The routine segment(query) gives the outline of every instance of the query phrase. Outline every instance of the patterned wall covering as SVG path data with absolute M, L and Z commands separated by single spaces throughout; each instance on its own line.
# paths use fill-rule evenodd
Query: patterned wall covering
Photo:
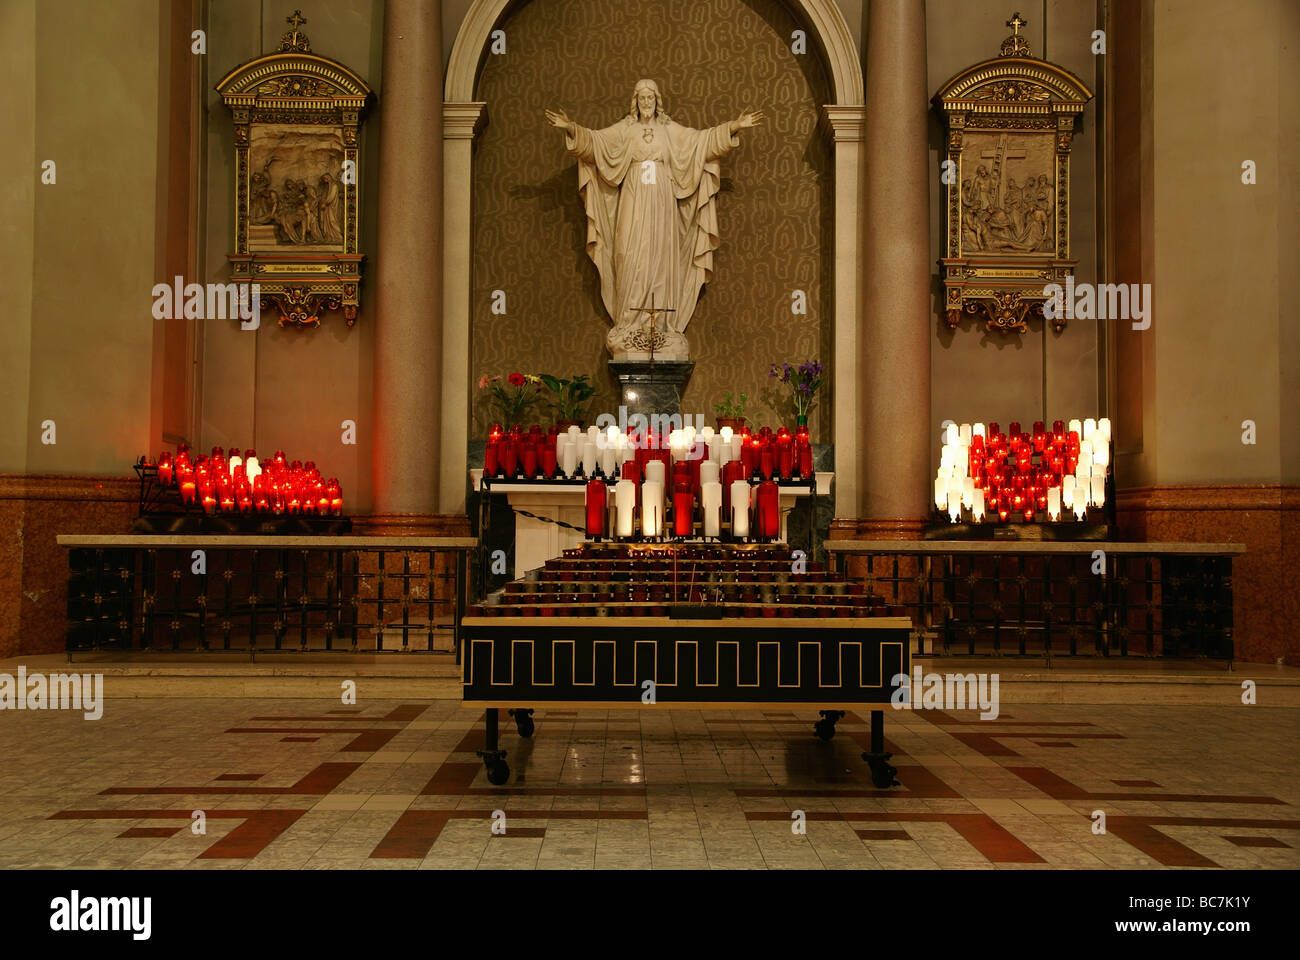
M 617 384 L 607 368 L 604 339 L 608 324 L 599 296 L 597 272 L 584 251 L 585 225 L 574 158 L 565 151 L 563 133 L 545 123 L 544 108 L 560 108 L 585 127 L 606 127 L 627 113 L 637 79 L 656 79 L 673 120 L 698 129 L 734 118 L 747 107 L 767 113 L 764 126 L 740 133 L 741 146 L 723 158 L 718 216 L 721 237 L 713 281 L 707 285 L 687 332 L 696 366 L 684 398 L 684 410 L 713 416 L 712 405 L 732 388 L 750 395 L 749 412 L 771 426 L 776 418 L 759 395 L 771 387 L 767 367 L 772 360 L 828 359 L 832 341 L 832 155 L 817 127 L 821 105 L 831 102 L 830 85 L 810 30 L 807 55 L 791 53 L 791 33 L 803 27 L 779 0 L 531 0 L 505 21 L 506 53 L 486 56 L 476 98 L 487 103 L 487 124 L 476 147 L 474 166 L 472 390 L 483 373 L 533 372 L 588 373 L 599 388 L 588 417 L 617 409 Z M 810 418 L 814 441 L 830 441 L 829 410 Z M 488 419 L 484 404 L 475 401 L 471 439 L 482 439 Z M 807 292 L 807 315 L 792 315 L 790 294 L 797 288 Z M 505 290 L 507 314 L 492 314 L 492 291 Z

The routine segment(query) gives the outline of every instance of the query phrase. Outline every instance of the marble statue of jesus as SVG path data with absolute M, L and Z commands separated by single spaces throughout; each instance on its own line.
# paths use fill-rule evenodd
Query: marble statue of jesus
M 614 360 L 662 359 L 689 360 L 689 345 L 684 335 L 703 285 L 713 277 L 713 252 L 719 246 L 716 201 L 720 180 L 719 159 L 739 144 L 736 132 L 759 125 L 763 113 L 745 111 L 737 118 L 703 130 L 681 126 L 670 119 L 656 83 L 650 79 L 637 82 L 629 114 L 615 124 L 600 130 L 588 129 L 570 120 L 563 111 L 545 111 L 548 122 L 565 132 L 565 145 L 579 160 L 579 190 L 584 202 L 587 224 L 586 248 L 600 275 L 602 300 L 613 322 L 606 344 Z

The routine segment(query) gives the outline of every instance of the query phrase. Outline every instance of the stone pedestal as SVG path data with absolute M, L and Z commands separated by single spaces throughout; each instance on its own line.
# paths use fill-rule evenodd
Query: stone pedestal
M 694 362 L 684 361 L 649 362 L 645 361 L 612 361 L 608 364 L 620 383 L 620 401 L 627 409 L 628 415 L 641 414 L 648 418 L 653 415 L 668 416 L 681 414 L 681 396 L 694 367 Z

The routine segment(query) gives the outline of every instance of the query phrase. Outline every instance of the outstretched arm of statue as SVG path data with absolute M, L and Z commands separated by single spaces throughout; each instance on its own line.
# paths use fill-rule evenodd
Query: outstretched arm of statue
M 734 136 L 740 129 L 746 129 L 758 126 L 764 119 L 764 115 L 761 111 L 757 112 L 753 112 L 746 110 L 736 119 L 729 122 L 729 132 Z
M 576 133 L 577 125 L 569 119 L 563 110 L 553 111 L 548 109 L 545 112 L 546 119 L 552 126 L 565 131 L 568 136 L 573 137 Z

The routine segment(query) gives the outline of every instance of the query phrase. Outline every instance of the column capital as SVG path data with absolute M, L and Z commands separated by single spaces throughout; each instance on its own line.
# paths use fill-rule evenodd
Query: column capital
M 443 102 L 443 140 L 455 140 L 459 139 L 474 140 L 486 122 L 486 102 L 469 102 L 465 103 Z
M 828 134 L 832 142 L 862 142 L 865 138 L 865 129 L 866 107 L 862 105 L 822 105 L 819 126 L 825 134 Z

